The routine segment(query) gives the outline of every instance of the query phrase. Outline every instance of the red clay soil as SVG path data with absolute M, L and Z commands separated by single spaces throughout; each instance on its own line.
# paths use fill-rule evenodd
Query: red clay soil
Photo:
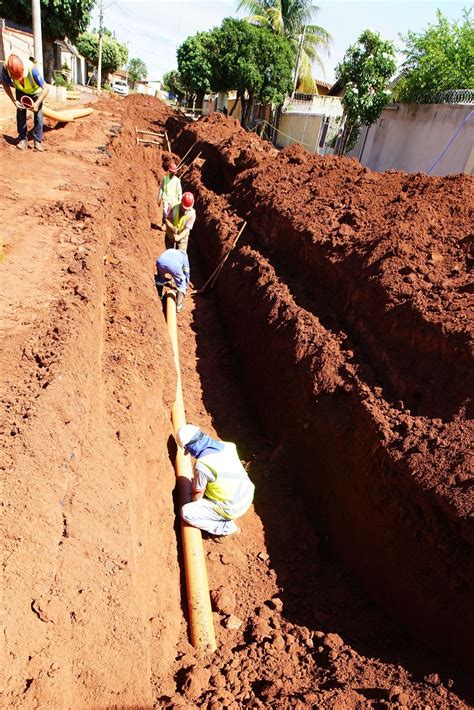
M 445 658 L 453 646 L 464 655 L 462 624 L 470 625 L 466 603 L 472 582 L 468 517 L 470 484 L 463 458 L 467 425 L 463 388 L 466 384 L 466 262 L 461 245 L 467 181 L 390 174 L 365 205 L 385 205 L 376 227 L 377 259 L 365 227 L 346 234 L 348 199 L 365 191 L 350 184 L 351 169 L 369 186 L 379 178 L 352 163 L 319 160 L 296 149 L 280 153 L 223 117 L 187 126 L 172 148 L 178 158 L 200 130 L 204 161 L 186 174 L 200 198 L 190 251 L 193 282 L 202 284 L 245 218 L 250 222 L 217 285 L 219 296 L 189 296 L 178 324 L 187 419 L 237 444 L 257 489 L 254 508 L 244 517 L 242 536 L 221 546 L 204 539 L 218 643 L 216 654 L 197 653 L 188 643 L 184 582 L 174 502 L 173 440 L 170 416 L 176 381 L 164 318 L 154 285 L 154 260 L 164 246 L 155 194 L 169 154 L 135 144 L 135 128 L 176 131 L 184 122 L 153 98 L 133 96 L 100 101 L 91 117 L 45 132 L 45 154 L 19 153 L 6 136 L 0 144 L 4 260 L 0 264 L 2 532 L 4 635 L 1 707 L 17 708 L 335 708 L 467 708 L 471 698 L 468 678 Z M 303 192 L 298 176 L 316 167 L 305 188 L 326 183 L 340 227 L 324 238 L 326 220 L 317 220 L 304 199 L 292 208 L 290 195 Z M 433 221 L 450 218 L 435 249 L 427 236 L 410 237 L 417 210 L 429 210 Z M 405 631 L 433 629 L 433 613 L 439 613 L 437 655 Z M 389 247 L 390 225 L 404 207 L 406 251 Z M 410 203 L 393 206 L 387 194 L 405 179 Z M 406 620 L 402 630 L 372 604 L 373 597 Z M 379 318 L 402 329 L 417 323 L 408 346 L 395 326 L 386 335 Z M 444 398 L 435 376 L 452 383 Z M 354 583 L 352 571 L 369 589 L 369 596 Z M 437 273 L 450 287 L 423 278 Z M 291 236 L 305 247 L 292 255 Z M 445 207 L 429 197 L 442 190 Z M 195 245 L 199 244 L 205 266 L 201 272 Z M 348 564 L 345 568 L 333 557 L 333 549 Z M 420 396 L 411 392 L 420 374 Z M 427 600 L 422 616 L 420 585 Z M 414 270 L 397 275 L 407 262 Z M 363 305 L 373 294 L 373 311 Z M 410 344 L 421 355 L 410 359 Z
M 473 649 L 469 629 L 474 627 L 473 582 L 473 476 L 469 457 L 472 434 L 472 291 L 472 177 L 435 178 L 393 172 L 378 175 L 351 161 L 313 156 L 297 145 L 275 155 L 272 149 L 251 152 L 256 140 L 219 115 L 181 128 L 175 144 L 181 152 L 194 142 L 206 161 L 188 177 L 205 210 L 195 233 L 204 259 L 212 269 L 219 255 L 231 247 L 243 218 L 249 223 L 218 285 L 221 308 L 240 358 L 249 393 L 268 432 L 293 453 L 301 472 L 300 483 L 310 495 L 312 506 L 338 552 L 368 590 L 392 612 L 461 659 L 473 661 Z

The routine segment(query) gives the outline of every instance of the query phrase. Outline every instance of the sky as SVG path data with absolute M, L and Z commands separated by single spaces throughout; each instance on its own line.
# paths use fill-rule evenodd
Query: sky
M 244 17 L 246 13 L 237 10 L 238 0 L 172 0 L 103 0 L 105 27 L 115 32 L 116 38 L 128 46 L 130 58 L 137 57 L 143 60 L 147 66 L 149 80 L 160 80 L 165 72 L 177 68 L 176 51 L 180 44 L 190 35 L 218 26 L 225 17 Z M 318 67 L 314 69 L 313 76 L 331 83 L 335 80 L 335 67 L 342 59 L 347 48 L 356 41 L 361 32 L 367 28 L 378 31 L 384 39 L 394 40 L 398 49 L 404 46 L 399 34 L 405 34 L 409 30 L 419 32 L 435 21 L 437 7 L 451 20 L 460 19 L 464 7 L 469 7 L 469 1 L 443 0 L 436 2 L 429 0 L 319 0 L 314 0 L 320 9 L 314 21 L 329 31 L 333 38 L 330 56 L 322 55 L 325 73 Z M 97 28 L 99 24 L 99 14 L 97 6 L 92 13 L 90 28 Z M 398 55 L 401 63 L 403 55 Z

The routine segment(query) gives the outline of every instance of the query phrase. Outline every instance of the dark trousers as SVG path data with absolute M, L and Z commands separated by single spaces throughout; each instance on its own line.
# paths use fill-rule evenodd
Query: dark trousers
M 17 109 L 17 129 L 20 140 L 27 140 L 27 109 Z M 33 136 L 35 141 L 40 142 L 42 141 L 43 131 L 43 119 L 42 104 L 40 108 L 37 112 L 34 112 L 34 121 Z M 34 102 L 37 97 L 26 94 L 20 90 L 16 88 L 16 97 L 17 101 L 21 100 L 22 96 L 29 96 Z

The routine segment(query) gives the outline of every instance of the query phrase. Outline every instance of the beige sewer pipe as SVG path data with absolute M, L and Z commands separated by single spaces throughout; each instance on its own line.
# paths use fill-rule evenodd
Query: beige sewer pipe
M 202 542 L 202 535 L 200 530 L 186 524 L 181 519 L 181 529 L 187 593 L 191 643 L 194 647 L 213 651 L 217 649 L 209 591 L 209 586 Z M 166 296 L 166 317 L 169 335 L 171 341 L 177 374 L 177 384 L 176 399 L 172 409 L 172 421 L 175 435 L 179 427 L 186 423 L 183 395 L 182 390 L 177 332 L 177 317 L 175 295 L 169 292 Z M 177 479 L 178 499 L 179 507 L 191 500 L 191 485 L 193 477 L 191 457 L 184 454 L 183 450 L 178 446 L 175 467 Z

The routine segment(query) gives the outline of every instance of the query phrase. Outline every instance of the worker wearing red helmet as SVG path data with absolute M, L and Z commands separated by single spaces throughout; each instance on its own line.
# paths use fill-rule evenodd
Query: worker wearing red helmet
M 186 252 L 189 238 L 189 234 L 195 222 L 196 214 L 193 207 L 194 203 L 194 195 L 190 192 L 185 192 L 182 197 L 181 202 L 173 208 L 168 217 L 165 221 L 166 229 L 165 243 L 168 248 L 177 248 Z
M 25 105 L 28 101 L 34 114 L 34 123 L 33 134 L 35 150 L 43 151 L 42 139 L 43 133 L 43 120 L 42 103 L 50 90 L 36 66 L 30 61 L 24 61 L 15 54 L 10 54 L 2 69 L 2 84 L 6 93 L 17 108 L 18 149 L 23 150 L 27 149 L 27 112 Z M 11 89 L 15 88 L 15 96 Z
M 163 202 L 163 223 L 173 208 L 181 202 L 182 196 L 182 189 L 181 182 L 177 174 L 178 169 L 175 162 L 171 162 L 168 167 L 167 175 L 166 173 L 161 182 L 158 198 L 158 203 Z

